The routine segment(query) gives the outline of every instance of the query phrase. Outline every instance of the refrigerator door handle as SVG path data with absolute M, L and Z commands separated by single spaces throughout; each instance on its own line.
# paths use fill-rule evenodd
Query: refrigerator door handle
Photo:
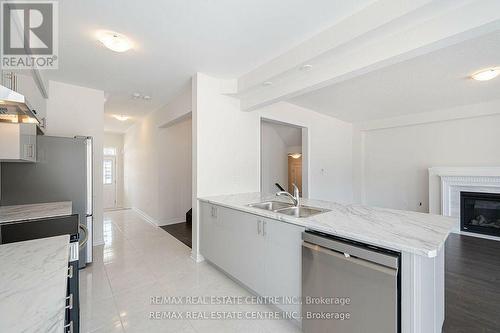
M 80 242 L 79 247 L 80 249 L 84 248 L 87 243 L 88 239 L 88 230 L 86 226 L 82 224 L 79 224 L 79 229 L 83 231 L 84 235 L 84 237 L 82 241 Z

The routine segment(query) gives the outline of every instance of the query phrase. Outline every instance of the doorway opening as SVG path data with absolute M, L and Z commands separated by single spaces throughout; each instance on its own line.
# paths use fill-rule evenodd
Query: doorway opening
M 159 127 L 159 132 L 158 137 L 162 145 L 159 151 L 159 168 L 161 171 L 159 177 L 159 215 L 160 227 L 167 232 L 189 247 L 192 247 L 192 120 L 190 113 Z
M 266 193 L 274 193 L 278 191 L 277 183 L 288 192 L 293 193 L 293 185 L 297 185 L 301 197 L 307 198 L 308 194 L 308 182 L 307 143 L 308 133 L 307 128 L 295 125 L 267 119 L 261 119 L 261 192 Z

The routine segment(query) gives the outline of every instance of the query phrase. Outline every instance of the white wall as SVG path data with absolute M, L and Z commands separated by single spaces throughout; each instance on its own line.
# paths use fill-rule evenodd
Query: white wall
M 236 81 L 224 81 L 199 73 L 193 79 L 193 220 L 193 242 L 192 255 L 195 260 L 202 260 L 199 256 L 199 226 L 197 197 L 201 197 L 213 195 L 259 191 L 260 173 L 260 163 L 259 159 L 260 151 L 260 120 L 255 113 L 241 112 L 239 99 L 225 95 L 226 92 L 234 92 L 236 87 Z
M 47 124 L 46 135 L 74 137 L 72 136 L 92 136 L 94 141 L 94 227 L 93 234 L 95 246 L 103 243 L 103 232 L 102 228 L 103 212 L 102 204 L 103 196 L 102 172 L 103 142 L 104 102 L 104 92 L 99 90 L 91 89 L 59 82 L 53 81 L 49 81 L 49 97 L 47 103 Z
M 361 155 L 363 180 L 359 182 L 364 198 L 364 203 L 369 205 L 426 212 L 428 211 L 428 168 L 439 166 L 457 167 L 464 166 L 500 166 L 500 154 L 498 146 L 500 139 L 500 115 L 492 115 L 479 117 L 444 121 L 384 129 L 366 131 L 364 135 L 364 143 L 360 149 L 364 151 Z M 471 110 L 477 106 L 469 106 Z
M 353 129 L 351 124 L 336 119 L 289 103 L 281 102 L 252 112 L 258 117 L 286 123 L 306 128 L 308 135 L 308 139 L 303 141 L 302 152 L 310 156 L 303 156 L 303 162 L 309 164 L 302 167 L 308 169 L 308 198 L 345 202 L 351 202 L 353 194 L 352 189 L 352 133 Z
M 125 206 L 133 208 L 152 222 L 158 225 L 174 222 L 171 215 L 163 209 L 166 192 L 162 187 L 166 186 L 166 179 L 164 175 L 168 170 L 161 169 L 162 162 L 165 167 L 166 153 L 177 148 L 167 145 L 168 140 L 172 139 L 164 132 L 169 130 L 164 127 L 186 117 L 191 111 L 191 86 L 184 90 L 170 103 L 164 107 L 147 115 L 144 119 L 140 120 L 125 133 L 124 142 L 124 188 Z M 189 144 L 185 142 L 184 146 Z
M 236 91 L 236 81 L 220 80 L 198 72 L 193 81 L 193 206 L 194 210 L 193 241 L 193 257 L 199 260 L 198 245 L 198 219 L 196 198 L 213 195 L 260 191 L 260 131 L 262 118 L 268 119 L 308 128 L 308 139 L 302 141 L 308 145 L 309 165 L 303 166 L 309 170 L 309 197 L 313 198 L 338 201 L 352 201 L 352 125 L 288 103 L 278 103 L 262 109 L 250 112 L 241 111 L 239 99 L 227 95 Z
M 123 133 L 105 132 L 103 140 L 103 148 L 112 147 L 116 149 L 116 206 L 119 208 L 124 207 L 124 200 L 123 202 L 124 191 L 123 186 L 124 188 L 123 175 L 124 170 L 123 163 L 123 153 L 124 135 Z
M 261 192 L 270 193 L 276 192 L 277 190 L 274 184 L 279 182 L 286 190 L 288 187 L 288 156 L 287 158 L 288 149 L 287 145 L 279 135 L 272 123 L 268 122 L 262 122 L 261 127 L 261 139 L 262 143 L 261 158 Z
M 162 224 L 170 224 L 174 223 L 185 222 L 185 214 L 192 206 L 192 123 L 191 118 L 186 118 L 167 127 L 160 129 L 159 138 L 164 148 L 159 150 L 159 214 Z

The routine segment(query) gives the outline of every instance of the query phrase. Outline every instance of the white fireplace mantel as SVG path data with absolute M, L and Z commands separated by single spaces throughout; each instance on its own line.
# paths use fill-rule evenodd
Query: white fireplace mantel
M 500 167 L 434 167 L 429 169 L 429 212 L 433 214 L 439 214 L 454 217 L 458 220 L 452 232 L 499 240 L 500 238 L 496 237 L 484 236 L 460 231 L 460 192 L 464 191 L 490 193 L 500 193 Z

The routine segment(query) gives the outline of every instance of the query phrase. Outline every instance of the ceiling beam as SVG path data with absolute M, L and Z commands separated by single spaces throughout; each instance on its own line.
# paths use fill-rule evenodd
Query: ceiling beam
M 243 110 L 250 111 L 276 102 L 281 101 L 385 67 L 472 38 L 500 29 L 500 0 L 439 0 L 399 1 L 383 0 L 377 2 L 307 41 L 288 52 L 238 79 L 238 91 L 236 96 L 240 98 Z M 299 70 L 303 64 L 309 64 L 313 67 L 308 70 Z M 271 85 L 262 85 L 269 80 Z

